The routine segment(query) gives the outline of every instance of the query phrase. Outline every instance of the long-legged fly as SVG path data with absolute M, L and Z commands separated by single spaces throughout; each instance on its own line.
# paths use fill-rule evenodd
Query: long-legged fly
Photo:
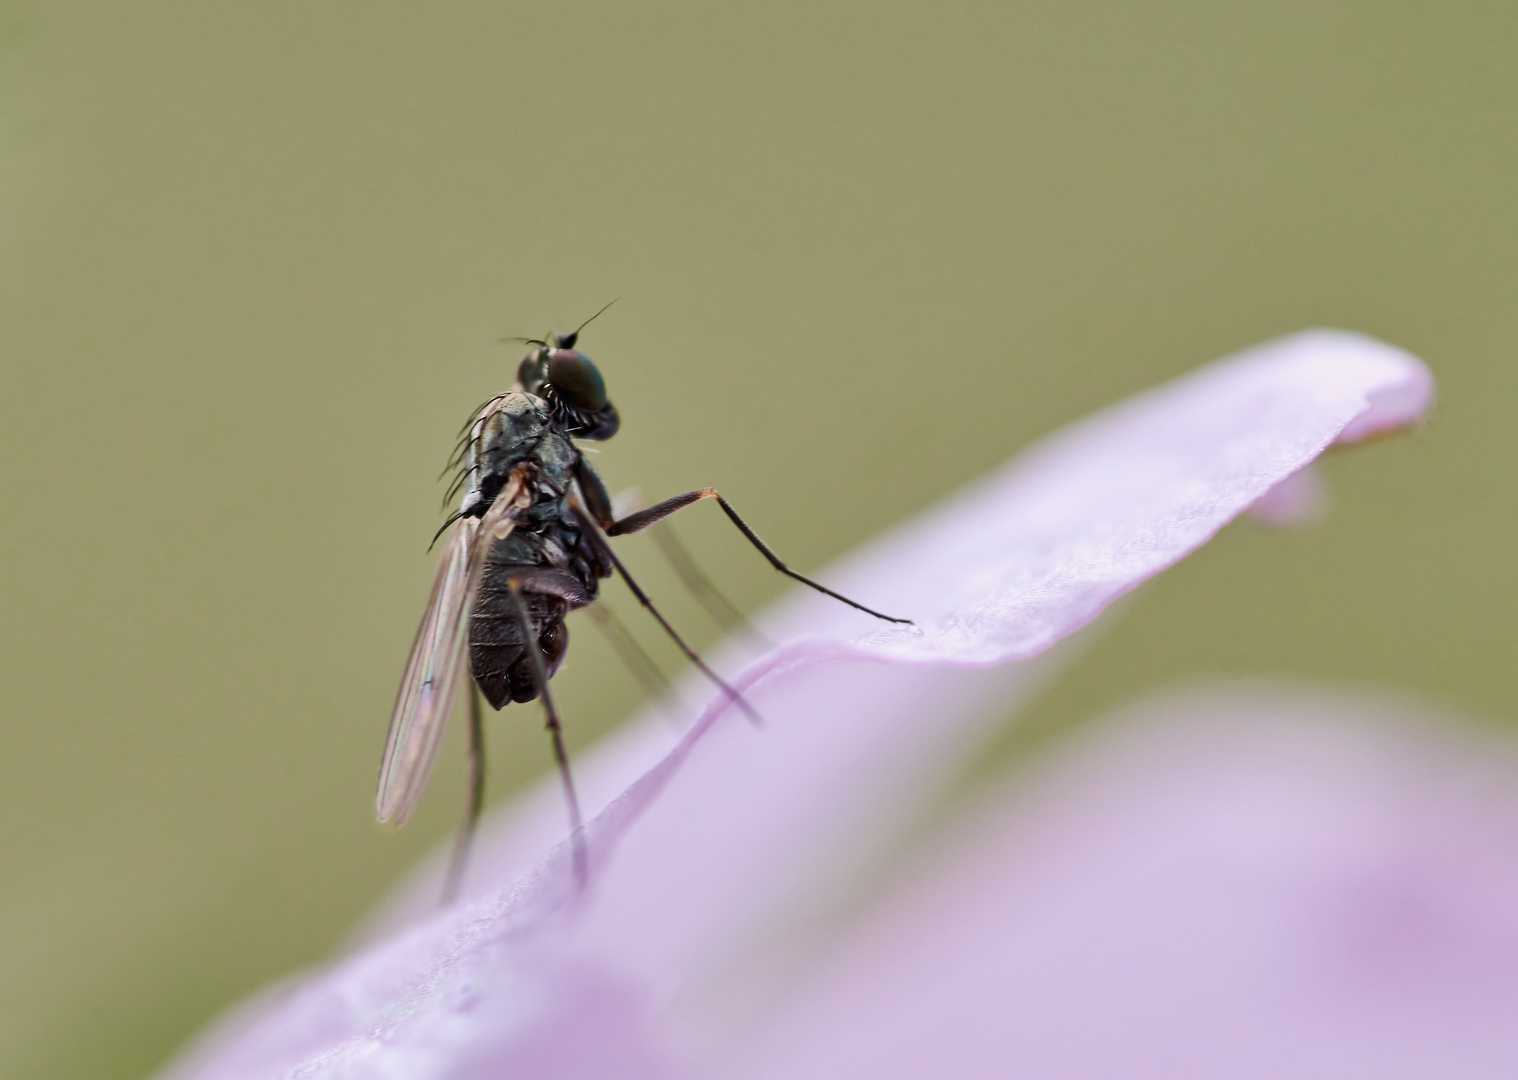
M 580 810 L 549 683 L 567 651 L 566 613 L 595 602 L 600 579 L 617 574 L 691 662 L 753 719 L 758 719 L 746 702 L 705 664 L 663 617 L 611 548 L 608 537 L 638 532 L 701 500 L 714 499 L 746 539 L 781 573 L 877 618 L 904 623 L 847 598 L 792 570 L 769 548 L 714 488 L 691 491 L 617 519 L 605 486 L 575 444 L 614 436 L 621 421 L 596 365 L 575 347 L 580 331 L 525 342 L 533 347 L 518 365 L 515 386 L 480 406 L 464 429 L 450 467 L 459 469 L 453 493 L 462 492 L 462 502 L 437 535 L 448 533 L 443 557 L 398 693 L 379 776 L 376 804 L 378 820 L 404 823 L 417 805 L 436 759 L 466 661 L 474 683 L 469 695 L 469 792 L 466 813 L 449 875 L 447 896 L 456 890 L 482 803 L 484 780 L 483 700 L 493 708 L 540 698 L 567 804 L 577 881 L 586 875 Z

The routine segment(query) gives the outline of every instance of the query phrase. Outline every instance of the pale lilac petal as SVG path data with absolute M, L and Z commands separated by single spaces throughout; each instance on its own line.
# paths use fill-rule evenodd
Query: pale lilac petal
M 165 1079 L 307 1077 L 403 1080 L 420 1077 L 474 1080 L 508 1075 L 550 1080 L 603 1076 L 659 1080 L 683 1076 L 662 1023 L 654 1023 L 653 999 L 639 980 L 571 947 L 572 934 L 563 931 L 575 915 L 561 887 L 539 881 L 489 904 L 453 908 L 386 943 L 348 959 L 305 985 L 278 988 L 219 1028 L 164 1074 Z
M 855 656 L 991 664 L 1032 655 L 1090 620 L 1111 601 L 1191 551 L 1352 429 L 1362 437 L 1415 423 L 1432 400 L 1432 382 L 1424 365 L 1403 352 L 1363 336 L 1316 330 L 1257 347 L 1098 414 L 1035 447 L 994 475 L 823 573 L 840 590 L 890 611 L 917 617 L 928 629 L 891 630 L 843 606 L 800 589 L 761 622 L 768 637 L 788 643 L 748 669 L 739 680 L 747 687 L 778 671 L 828 658 Z M 650 720 L 581 764 L 589 786 L 607 796 L 631 781 L 630 762 L 643 769 L 670 741 L 665 724 Z M 513 829 L 496 871 L 523 869 L 563 820 L 550 788 L 537 796 L 533 830 Z M 879 778 L 865 776 L 849 750 L 838 765 L 847 774 L 829 781 L 840 804 L 850 785 L 874 782 L 889 791 L 898 781 L 892 765 Z M 819 690 L 811 714 L 832 716 L 831 725 L 867 726 L 872 745 L 883 739 L 881 709 L 851 709 L 849 721 L 819 705 L 829 696 Z M 766 735 L 782 773 L 812 754 L 783 745 L 773 730 Z M 732 763 L 730 782 L 742 785 L 754 776 L 758 763 L 744 757 Z M 851 696 L 862 681 L 840 670 L 835 698 Z M 964 738 L 955 724 L 945 724 L 936 736 L 951 744 Z M 954 676 L 939 673 L 926 697 L 946 691 Z M 915 744 L 900 751 L 907 768 L 922 750 Z
M 1062 1077 L 1263 1080 L 1390 1080 L 1434 1077 L 1503 1080 L 1518 1074 L 1518 759 L 1513 748 L 1408 725 L 1407 708 L 1253 685 L 1157 702 L 1102 735 L 1033 793 L 1000 798 L 889 897 L 772 988 L 772 1009 L 759 1010 L 702 1075 L 722 1080 Z
M 823 607 L 804 624 L 809 639 L 790 643 L 763 661 L 764 668 L 783 667 L 813 654 L 834 655 L 841 650 L 896 660 L 990 665 L 1031 656 L 1092 619 L 1112 600 L 1191 552 L 1279 482 L 1303 468 L 1331 444 L 1387 433 L 1415 422 L 1432 402 L 1432 380 L 1425 366 L 1404 352 L 1360 335 L 1312 330 L 1257 347 L 1109 408 L 1043 442 L 994 475 L 869 548 L 831 576 L 885 608 L 917 619 L 918 628 L 874 628 L 838 611 L 827 624 Z
M 1385 401 L 1378 428 L 1413 420 L 1410 401 L 1429 402 L 1428 373 L 1418 361 L 1381 343 L 1350 334 L 1318 332 L 1293 336 L 1220 362 L 1088 419 L 824 575 L 847 593 L 924 621 L 923 628 L 872 630 L 868 620 L 822 598 L 800 595 L 764 629 L 783 644 L 739 678 L 771 723 L 759 734 L 730 714 L 697 726 L 690 764 L 648 810 L 604 880 L 588 928 L 604 953 L 670 991 L 673 1004 L 719 1013 L 773 940 L 791 937 L 878 853 L 973 748 L 998 710 L 955 705 L 956 697 L 1031 693 L 1038 668 L 1003 667 L 999 688 L 985 689 L 963 670 L 1032 656 L 1085 624 L 1111 601 L 1184 556 Z
M 1320 471 L 1315 464 L 1309 464 L 1275 484 L 1249 507 L 1250 515 L 1263 524 L 1277 528 L 1283 528 L 1308 524 L 1322 519 L 1326 510 L 1326 494 Z
M 626 1010 L 614 1028 L 640 1061 L 665 1062 L 667 1031 L 701 1026 L 697 1017 L 732 1014 L 752 988 L 732 973 L 753 970 L 766 942 L 794 937 L 883 850 L 1010 704 L 1034 690 L 1048 663 L 983 669 L 1033 657 L 1086 624 L 1113 600 L 1179 559 L 1357 424 L 1364 433 L 1411 421 L 1428 402 L 1430 382 L 1418 360 L 1356 335 L 1315 331 L 1251 350 L 1106 411 L 1045 442 L 994 476 L 822 575 L 843 592 L 920 621 L 918 628 L 881 630 L 877 622 L 814 594 L 794 595 L 762 624 L 770 638 L 787 642 L 738 676 L 768 723 L 756 732 L 732 712 L 713 707 L 675 744 L 663 721 L 646 722 L 579 764 L 586 783 L 593 892 L 582 904 L 571 891 L 564 847 L 523 876 L 561 831 L 562 813 L 539 794 L 478 861 L 470 904 L 428 918 L 405 934 L 344 962 L 197 1059 L 183 1076 L 382 1076 L 399 1060 L 416 1075 L 444 1075 L 483 1054 L 504 1060 L 542 1034 L 543 1001 L 563 998 L 558 988 L 584 981 Z
M 1248 350 L 1097 414 L 1030 449 L 1002 470 L 824 572 L 822 577 L 848 595 L 919 620 L 924 628 L 882 629 L 877 621 L 802 589 L 760 621 L 766 636 L 787 643 L 748 668 L 738 680 L 755 697 L 758 681 L 801 665 L 848 657 L 990 665 L 1033 655 L 1093 619 L 1108 603 L 1195 549 L 1240 512 L 1304 469 L 1327 445 L 1414 424 L 1433 400 L 1432 381 L 1424 365 L 1406 353 L 1361 335 L 1311 330 Z M 912 813 L 913 800 L 895 797 L 906 771 L 920 773 L 926 785 L 972 747 L 973 734 L 996 710 L 956 711 L 945 696 L 940 711 L 958 718 L 921 733 L 918 710 L 957 683 L 952 672 L 925 673 L 921 691 L 890 691 L 906 706 L 891 710 L 862 700 L 844 716 L 838 707 L 877 677 L 840 667 L 832 691 L 815 685 L 795 716 L 829 716 L 829 739 L 843 731 L 834 757 L 792 742 L 774 724 L 758 744 L 743 738 L 712 789 L 739 792 L 767 775 L 755 755 L 768 750 L 786 793 L 803 787 L 796 762 L 812 762 L 816 797 L 860 808 L 856 816 L 886 834 L 893 819 Z M 721 881 L 759 905 L 769 882 L 811 881 L 869 845 L 870 837 L 848 827 L 832 845 L 822 844 L 816 823 L 839 818 L 820 810 L 794 814 L 801 802 L 780 793 L 763 803 L 732 799 L 733 829 L 769 829 L 776 836 L 806 835 L 818 854 L 807 868 L 792 863 L 792 873 L 709 873 L 692 858 L 689 898 Z M 562 831 L 562 811 L 551 785 L 539 791 L 509 825 L 484 838 L 475 890 L 497 887 L 529 867 Z M 671 747 L 671 734 L 662 719 L 648 718 L 578 764 L 589 809 L 603 805 Z M 713 820 L 707 812 L 670 805 L 676 833 L 646 840 L 652 849 L 689 853 L 679 834 Z M 676 916 L 669 929 L 692 947 L 685 916 Z M 867 771 L 857 759 L 856 743 L 881 764 Z M 887 736 L 888 714 L 899 718 L 901 735 Z M 917 676 L 895 671 L 890 686 L 911 683 Z M 779 702 L 765 713 L 788 717 L 792 705 Z M 422 903 L 435 887 L 429 881 L 414 892 Z M 1022 685 L 1026 676 L 1011 670 L 1002 678 Z

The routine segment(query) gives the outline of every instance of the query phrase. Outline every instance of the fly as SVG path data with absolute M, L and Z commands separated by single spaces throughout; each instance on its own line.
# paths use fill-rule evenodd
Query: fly
M 861 605 L 788 568 L 714 488 L 692 491 L 617 519 L 606 488 L 575 442 L 608 440 L 621 424 L 596 364 L 575 348 L 580 330 L 526 342 L 534 348 L 519 363 L 513 388 L 483 404 L 465 427 L 451 467 L 460 469 L 454 489 L 463 499 L 437 536 L 447 534 L 442 561 L 398 693 L 379 776 L 376 806 L 378 819 L 403 824 L 417 805 L 436 759 L 461 678 L 467 668 L 474 684 L 469 693 L 469 792 L 465 818 L 454 853 L 445 900 L 456 892 L 482 804 L 484 783 L 483 700 L 497 711 L 510 702 L 541 700 L 568 811 L 576 882 L 583 883 L 587 873 L 581 814 L 550 683 L 569 645 L 564 616 L 596 601 L 601 580 L 617 574 L 692 663 L 754 721 L 759 718 L 740 695 L 711 670 L 663 617 L 614 552 L 606 538 L 638 532 L 699 501 L 714 499 L 740 532 L 778 571 L 859 610 L 888 622 L 907 623 Z

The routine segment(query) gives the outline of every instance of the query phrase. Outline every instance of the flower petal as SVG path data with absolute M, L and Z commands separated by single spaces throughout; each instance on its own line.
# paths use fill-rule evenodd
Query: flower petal
M 1145 394 L 1055 436 L 1001 471 L 823 575 L 829 584 L 872 605 L 919 619 L 917 628 L 891 629 L 815 594 L 792 595 L 763 626 L 783 644 L 738 678 L 768 723 L 756 732 L 717 703 L 673 746 L 662 722 L 647 722 L 582 763 L 589 807 L 604 807 L 586 829 L 593 883 L 590 897 L 575 896 L 564 846 L 524 876 L 563 820 L 537 795 L 509 836 L 478 862 L 473 903 L 431 917 L 400 937 L 350 959 L 223 1043 L 186 1076 L 264 1076 L 305 1059 L 302 1076 L 389 1075 L 378 1065 L 353 1071 L 385 1047 L 406 1047 L 436 1075 L 477 1052 L 468 1035 L 501 1048 L 500 1030 L 538 1037 L 526 1019 L 568 979 L 615 987 L 631 976 L 645 988 L 651 1013 L 735 1009 L 747 987 L 729 974 L 746 969 L 767 941 L 793 935 L 884 848 L 1016 696 L 1031 693 L 1049 663 L 980 670 L 1031 658 L 1088 623 L 1109 603 L 1197 547 L 1269 489 L 1352 429 L 1366 434 L 1411 421 L 1428 402 L 1431 384 L 1422 364 L 1398 350 L 1356 335 L 1318 331 L 1266 345 Z M 630 1020 L 614 1028 L 639 1045 L 660 1043 Z M 490 1026 L 457 1020 L 475 1012 L 494 1016 Z
M 871 628 L 851 613 L 820 622 L 826 611 L 810 604 L 808 639 L 790 643 L 762 661 L 766 668 L 781 668 L 811 653 L 871 655 L 898 660 L 990 665 L 1031 656 L 1093 619 L 1111 601 L 1194 550 L 1270 489 L 1314 460 L 1328 445 L 1382 435 L 1416 422 L 1431 403 L 1434 384 L 1425 366 L 1406 353 L 1361 335 L 1321 330 L 1298 334 L 1248 350 L 1098 413 L 1051 438 L 916 522 L 873 545 L 836 575 L 841 590 L 917 620 L 918 628 Z
M 1315 464 L 1309 464 L 1275 484 L 1250 506 L 1249 513 L 1261 523 L 1272 527 L 1281 528 L 1308 524 L 1324 517 L 1327 499 L 1321 474 Z
M 768 941 L 791 936 L 910 820 L 999 715 L 987 699 L 1034 690 L 1043 668 L 1005 668 L 1001 683 L 977 683 L 965 670 L 1033 656 L 1081 627 L 1115 599 L 1181 558 L 1356 425 L 1366 432 L 1413 420 L 1432 394 L 1424 365 L 1399 350 L 1357 335 L 1321 331 L 1289 337 L 1215 364 L 1101 413 L 1052 438 L 940 509 L 890 535 L 824 576 L 847 594 L 924 620 L 922 628 L 884 628 L 824 598 L 799 594 L 764 629 L 784 644 L 752 666 L 738 680 L 772 723 L 757 734 L 715 705 L 677 753 L 687 760 L 677 780 L 663 785 L 603 881 L 590 923 L 605 954 L 710 1010 L 735 984 L 733 974 L 758 964 Z
M 1301 1078 L 1510 1077 L 1518 1065 L 1518 760 L 1513 747 L 1412 726 L 1407 706 L 1253 685 L 1158 701 L 1104 731 L 1034 793 L 1000 799 L 830 949 L 818 950 L 774 992 L 779 1005 L 703 1074 L 737 1080 L 950 1075 L 967 1080 L 1008 1076 Z

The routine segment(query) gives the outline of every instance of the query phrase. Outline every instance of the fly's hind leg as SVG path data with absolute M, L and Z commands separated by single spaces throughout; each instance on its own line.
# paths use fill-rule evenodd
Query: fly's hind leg
M 451 855 L 442 901 L 445 906 L 457 898 L 467 867 L 468 860 L 483 805 L 486 773 L 482 694 L 471 678 L 468 689 L 469 698 L 468 757 L 468 791 L 465 815 Z
M 657 523 L 685 508 L 705 499 L 714 499 L 741 533 L 766 559 L 777 571 L 814 589 L 876 618 L 895 623 L 910 624 L 912 620 L 885 615 L 838 593 L 791 569 L 760 538 L 716 489 L 707 488 L 673 497 L 644 510 L 631 514 L 603 525 L 605 532 L 612 536 L 634 533 Z
M 536 687 L 546 714 L 546 723 L 566 800 L 570 823 L 573 866 L 576 886 L 583 889 L 588 877 L 588 860 L 582 828 L 582 816 L 563 738 L 562 727 L 551 693 L 546 665 L 536 637 L 531 631 L 532 623 L 522 596 L 524 586 L 539 586 L 532 591 L 550 592 L 556 595 L 579 587 L 570 575 L 559 572 L 539 571 L 511 575 L 506 582 L 519 626 L 523 628 L 522 641 Z M 539 580 L 550 574 L 561 574 L 564 581 Z M 559 588 L 542 588 L 543 585 L 558 585 Z

